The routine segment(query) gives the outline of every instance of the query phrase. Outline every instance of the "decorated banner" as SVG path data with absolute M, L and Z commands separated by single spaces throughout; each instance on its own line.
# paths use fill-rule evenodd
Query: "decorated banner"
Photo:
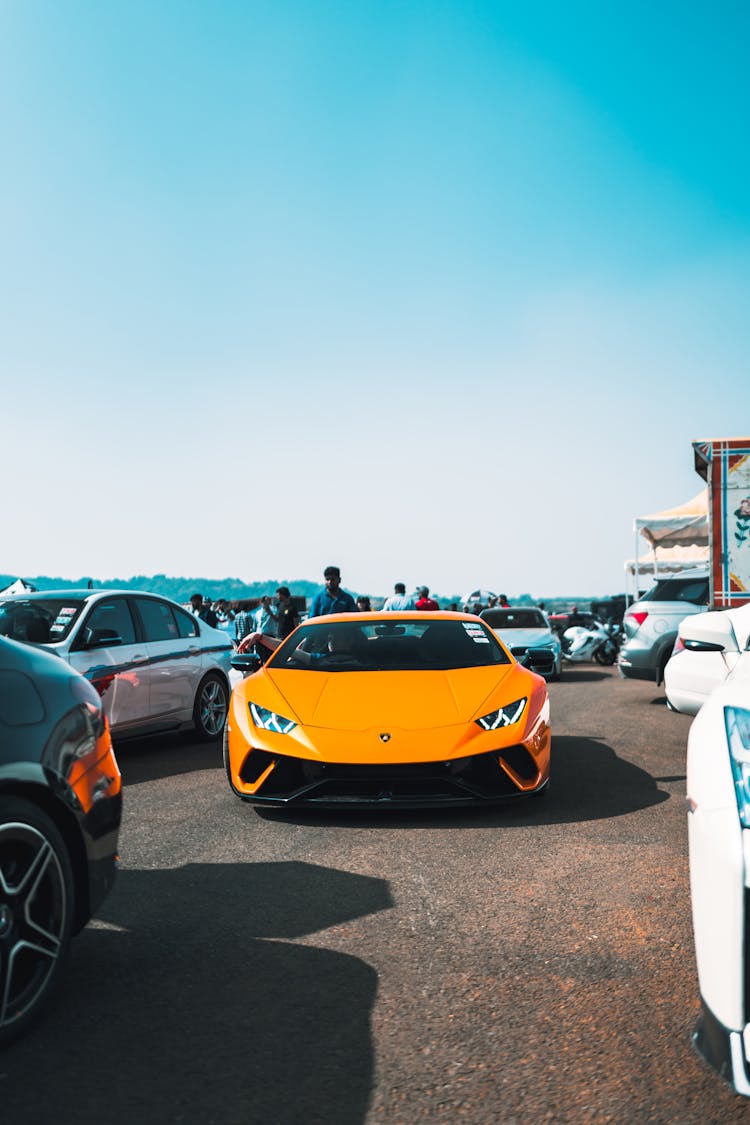
M 750 438 L 736 439 L 719 439 L 693 443 L 696 471 L 707 481 L 709 491 L 710 567 L 712 605 L 716 608 L 726 608 L 750 602 Z

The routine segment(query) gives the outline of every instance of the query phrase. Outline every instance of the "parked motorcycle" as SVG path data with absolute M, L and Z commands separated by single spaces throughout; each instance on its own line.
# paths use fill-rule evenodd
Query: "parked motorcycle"
M 604 665 L 613 665 L 617 658 L 621 634 L 619 626 L 595 621 L 589 629 L 583 626 L 573 626 L 563 632 L 563 643 L 562 656 L 564 660 L 573 663 L 595 662 Z

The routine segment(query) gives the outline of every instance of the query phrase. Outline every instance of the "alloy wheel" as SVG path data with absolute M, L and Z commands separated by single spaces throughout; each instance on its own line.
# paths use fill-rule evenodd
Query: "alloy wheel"
M 224 685 L 217 679 L 210 679 L 205 682 L 201 690 L 199 705 L 200 726 L 207 737 L 217 737 L 221 732 L 224 726 L 228 708 L 227 694 Z
M 50 838 L 40 829 L 19 819 L 0 824 L 0 1034 L 11 1030 L 31 1015 L 45 996 L 58 963 L 65 952 L 70 928 L 68 882 L 57 852 Z

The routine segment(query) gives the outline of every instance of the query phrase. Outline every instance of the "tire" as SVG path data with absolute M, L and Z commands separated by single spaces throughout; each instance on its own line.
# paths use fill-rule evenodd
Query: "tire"
M 226 719 L 228 709 L 229 693 L 227 684 L 218 673 L 210 673 L 201 681 L 196 695 L 193 714 L 195 730 L 199 738 L 207 741 L 217 739 L 222 733 Z
M 0 1044 L 6 1043 L 21 1033 L 41 1012 L 52 996 L 62 977 L 72 932 L 75 909 L 75 894 L 71 860 L 60 832 L 47 814 L 31 802 L 15 797 L 0 797 Z
M 600 665 L 606 666 L 610 666 L 614 664 L 617 658 L 617 654 L 615 650 L 607 646 L 597 650 L 594 654 L 594 661 Z
M 230 786 L 232 785 L 230 761 L 229 755 L 228 734 L 228 729 L 225 722 L 223 733 L 222 750 L 223 761 L 225 770 Z

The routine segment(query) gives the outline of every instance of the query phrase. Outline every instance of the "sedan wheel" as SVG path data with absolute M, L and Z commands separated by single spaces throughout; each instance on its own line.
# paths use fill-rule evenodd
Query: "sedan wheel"
M 59 979 L 71 936 L 73 907 L 73 882 L 71 865 L 65 845 L 56 826 L 46 814 L 29 802 L 14 798 L 0 798 L 0 1042 L 5 1042 L 19 1033 L 44 1005 Z
M 224 681 L 218 675 L 210 675 L 203 680 L 199 687 L 194 706 L 194 719 L 195 727 L 199 737 L 206 740 L 216 739 L 223 731 L 228 709 L 228 690 Z

